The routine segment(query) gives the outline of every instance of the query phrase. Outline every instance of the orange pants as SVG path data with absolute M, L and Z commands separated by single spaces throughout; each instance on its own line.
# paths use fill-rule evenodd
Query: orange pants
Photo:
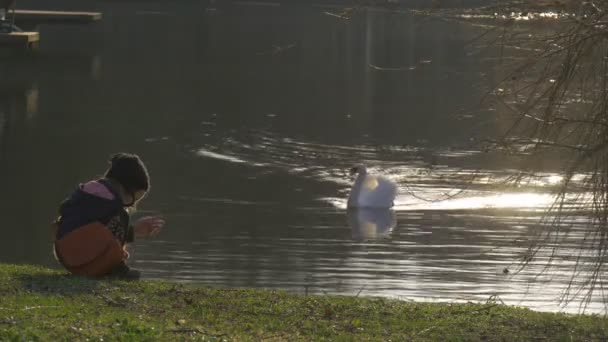
M 94 222 L 78 228 L 69 233 L 59 240 L 56 240 L 54 244 L 55 253 L 59 262 L 69 271 L 73 274 L 82 276 L 95 277 L 106 275 L 123 262 L 129 256 L 123 249 L 120 243 L 104 225 L 98 222 Z

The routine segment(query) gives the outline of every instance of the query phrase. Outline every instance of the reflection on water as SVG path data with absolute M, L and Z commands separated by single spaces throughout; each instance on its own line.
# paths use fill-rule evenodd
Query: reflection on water
M 556 311 L 560 292 L 568 281 L 587 228 L 583 223 L 574 221 L 551 275 L 536 278 L 541 263 L 519 273 L 510 272 L 538 225 L 539 209 L 549 205 L 561 178 L 550 172 L 517 189 L 492 186 L 522 167 L 519 157 L 487 154 L 476 148 L 475 137 L 490 136 L 507 124 L 490 111 L 469 111 L 487 86 L 497 77 L 491 58 L 467 51 L 466 42 L 480 34 L 468 25 L 419 18 L 397 13 L 363 11 L 345 23 L 316 8 L 234 7 L 208 14 L 201 2 L 97 3 L 105 18 L 100 24 L 76 30 L 58 26 L 43 27 L 41 53 L 31 58 L 0 56 L 0 190 L 0 210 L 6 237 L 0 240 L 0 261 L 37 263 L 56 267 L 51 251 L 48 226 L 62 198 L 80 182 L 104 172 L 106 156 L 123 149 L 141 154 L 152 173 L 152 191 L 140 207 L 139 215 L 162 212 L 170 224 L 157 240 L 137 241 L 132 247 L 132 261 L 147 277 L 225 286 L 277 287 L 300 293 L 377 295 L 419 300 L 453 301 L 484 300 L 496 294 L 505 302 Z M 347 169 L 360 164 L 397 182 L 400 194 L 393 211 L 346 211 L 344 206 L 351 184 Z M 541 261 L 551 257 L 550 251 L 541 251 Z M 600 310 L 600 301 L 595 299 L 591 309 Z
M 33 85 L 30 89 L 26 91 L 25 96 L 25 112 L 29 120 L 33 119 L 33 117 L 37 114 L 38 110 L 39 92 L 37 85 Z
M 396 216 L 393 210 L 381 208 L 361 208 L 348 210 L 347 214 L 350 227 L 351 227 L 353 239 L 358 240 L 374 239 L 388 237 L 397 224 Z
M 512 254 L 525 251 L 526 245 L 524 241 L 536 223 L 536 218 L 505 215 L 498 216 L 491 212 L 465 212 L 447 213 L 442 211 L 397 213 L 399 223 L 388 237 L 380 238 L 375 231 L 351 232 L 357 234 L 373 233 L 371 237 L 351 236 L 350 230 L 343 226 L 344 211 L 303 210 L 292 213 L 293 221 L 282 227 L 269 228 L 273 221 L 268 220 L 265 227 L 254 232 L 246 229 L 239 232 L 216 233 L 208 238 L 190 242 L 170 240 L 145 242 L 137 245 L 137 265 L 147 270 L 150 277 L 233 286 L 253 286 L 265 288 L 286 288 L 299 293 L 319 293 L 380 296 L 387 296 L 410 300 L 447 301 L 451 302 L 484 301 L 494 294 L 508 304 L 528 306 L 540 310 L 561 310 L 557 304 L 564 288 L 559 285 L 570 281 L 570 270 L 575 262 L 565 253 L 563 261 L 556 263 L 552 271 L 538 276 L 551 252 L 539 256 L 539 262 L 519 273 L 514 273 L 517 267 Z M 585 227 L 579 226 L 565 242 L 564 249 L 573 251 L 573 256 L 584 236 Z M 251 217 L 255 209 L 242 208 L 239 214 Z M 604 306 L 599 302 L 592 302 L 590 310 L 601 310 Z M 565 311 L 575 311 L 579 308 L 574 304 Z M 574 284 L 584 281 L 583 275 Z

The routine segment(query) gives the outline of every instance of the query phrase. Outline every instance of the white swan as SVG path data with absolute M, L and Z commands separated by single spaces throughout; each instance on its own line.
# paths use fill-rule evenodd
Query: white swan
M 393 207 L 395 198 L 397 193 L 397 185 L 386 177 L 373 175 L 368 174 L 365 166 L 358 166 L 350 170 L 351 175 L 357 174 L 357 177 L 349 194 L 347 205 L 348 208 L 389 208 Z

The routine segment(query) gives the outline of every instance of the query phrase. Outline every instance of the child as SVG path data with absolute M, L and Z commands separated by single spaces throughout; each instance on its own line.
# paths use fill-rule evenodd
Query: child
M 93 180 L 79 186 L 70 196 L 61 203 L 59 210 L 59 216 L 55 222 L 54 250 L 57 260 L 69 271 L 73 274 L 92 277 L 113 276 L 129 279 L 138 279 L 141 272 L 129 268 L 126 264 L 129 255 L 125 248 L 127 244 L 133 242 L 135 236 L 140 237 L 155 235 L 161 230 L 165 223 L 163 219 L 156 217 L 145 217 L 130 225 L 129 213 L 148 191 L 150 186 L 148 171 L 138 156 L 133 154 L 119 153 L 112 156 L 109 168 L 102 179 Z

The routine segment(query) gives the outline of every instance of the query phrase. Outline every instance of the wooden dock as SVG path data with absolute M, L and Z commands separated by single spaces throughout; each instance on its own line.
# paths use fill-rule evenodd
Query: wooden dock
M 47 11 L 19 9 L 15 11 L 15 23 L 19 28 L 29 32 L 0 33 L 0 47 L 4 46 L 26 48 L 35 48 L 39 45 L 40 37 L 38 30 L 38 25 L 43 24 L 78 24 L 80 25 L 93 23 L 102 20 L 102 13 L 96 12 L 51 11 Z
M 10 33 L 0 33 L 0 46 L 11 46 L 25 48 L 34 48 L 37 46 L 40 39 L 40 36 L 38 32 L 14 32 Z
M 42 24 L 86 24 L 96 22 L 102 19 L 102 13 L 98 12 L 83 12 L 61 11 L 46 11 L 17 9 L 15 12 L 15 21 L 18 25 L 23 22 Z

